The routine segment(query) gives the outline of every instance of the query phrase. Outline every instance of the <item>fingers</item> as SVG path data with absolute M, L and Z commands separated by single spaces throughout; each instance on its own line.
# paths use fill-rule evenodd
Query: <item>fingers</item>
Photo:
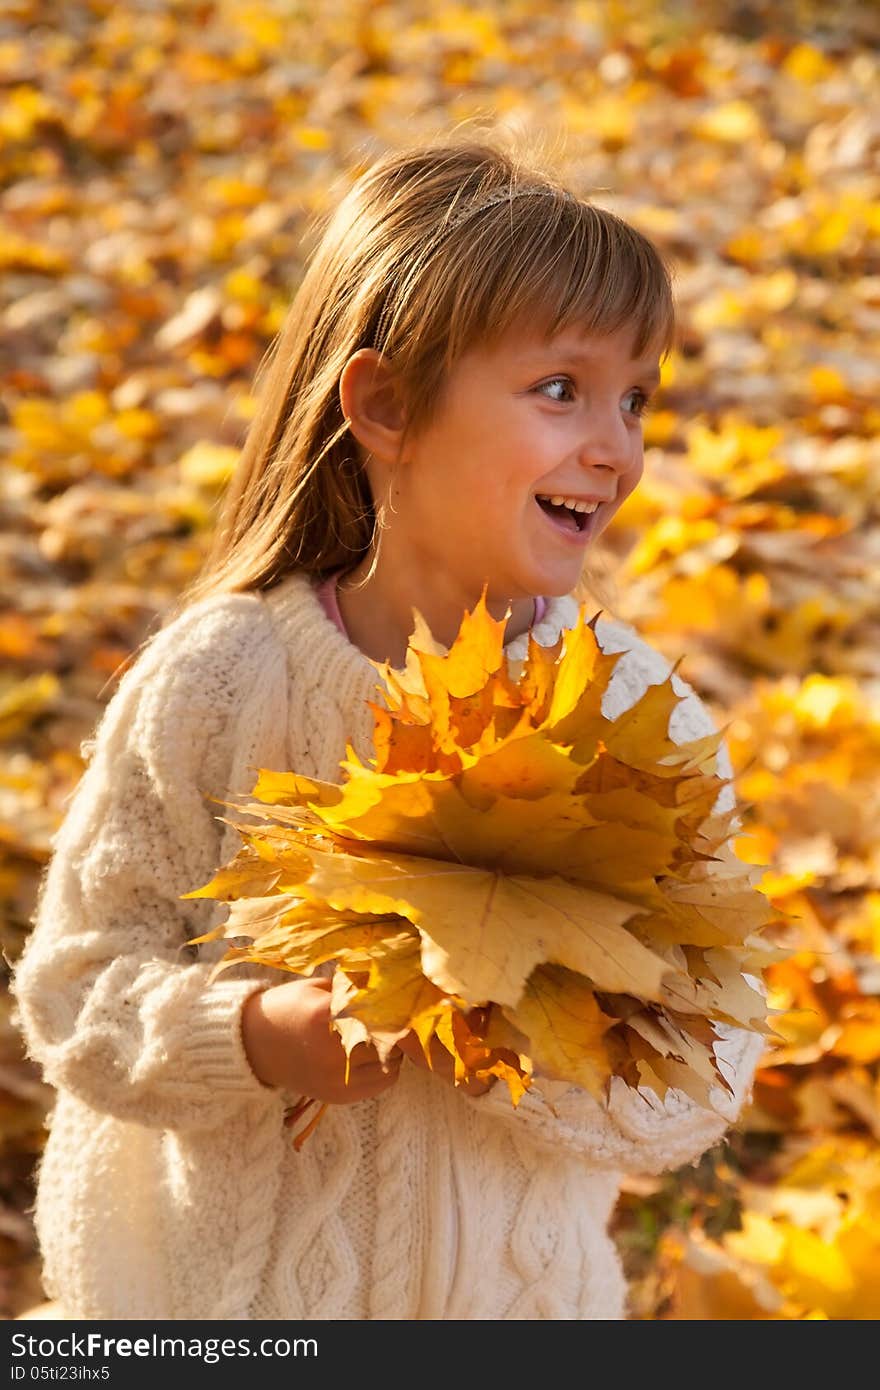
M 360 1069 L 378 1064 L 383 1067 L 390 1063 L 398 1066 L 402 1058 L 402 1054 L 398 1047 L 393 1047 L 388 1054 L 386 1063 L 382 1062 L 377 1048 L 373 1043 L 364 1041 L 355 1045 L 349 1056 L 349 1065 L 351 1069 Z M 340 1038 L 340 1048 L 342 1043 Z
M 336 1103 L 351 1103 L 378 1095 L 391 1088 L 397 1081 L 402 1060 L 402 1054 L 398 1054 L 396 1058 L 389 1058 L 384 1064 L 374 1057 L 373 1062 L 365 1061 L 349 1070 L 348 1080 L 339 1082 L 335 1088 L 332 1098 Z
M 451 1054 L 435 1035 L 431 1037 L 429 1043 L 430 1060 L 426 1056 L 421 1041 L 413 1031 L 399 1045 L 405 1053 L 416 1065 L 444 1076 L 452 1076 L 454 1069 L 454 1060 Z
M 402 1055 L 423 1066 L 427 1065 L 421 1042 L 414 1031 L 410 1031 L 397 1041 L 397 1048 Z
M 455 1062 L 451 1054 L 436 1036 L 432 1036 L 429 1046 L 430 1054 L 430 1063 L 426 1057 L 421 1042 L 415 1032 L 411 1031 L 398 1041 L 399 1051 L 420 1068 L 428 1071 L 448 1082 L 456 1084 L 458 1088 L 473 1096 L 483 1095 L 495 1084 L 497 1077 L 493 1076 L 483 1081 L 473 1076 L 455 1083 Z
M 402 1056 L 391 1058 L 382 1063 L 374 1053 L 372 1060 L 367 1058 L 357 1062 L 351 1060 L 347 1068 L 349 1080 L 356 1077 L 360 1083 L 381 1076 L 398 1074 L 402 1060 Z

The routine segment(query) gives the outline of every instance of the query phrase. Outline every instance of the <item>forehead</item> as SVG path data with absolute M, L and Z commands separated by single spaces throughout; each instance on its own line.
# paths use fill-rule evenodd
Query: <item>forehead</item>
M 614 331 L 596 331 L 570 326 L 554 334 L 528 324 L 521 324 L 475 350 L 499 365 L 541 370 L 548 365 L 564 363 L 591 365 L 607 364 L 610 360 L 659 381 L 660 349 L 649 346 L 638 358 L 633 354 L 637 331 L 635 327 L 628 325 Z

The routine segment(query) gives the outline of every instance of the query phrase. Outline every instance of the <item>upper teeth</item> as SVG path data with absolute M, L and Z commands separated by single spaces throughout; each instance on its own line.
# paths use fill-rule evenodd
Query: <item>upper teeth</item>
M 591 513 L 595 511 L 600 503 L 596 502 L 587 502 L 560 495 L 538 494 L 538 498 L 542 500 L 548 500 L 554 505 L 563 505 L 577 512 Z

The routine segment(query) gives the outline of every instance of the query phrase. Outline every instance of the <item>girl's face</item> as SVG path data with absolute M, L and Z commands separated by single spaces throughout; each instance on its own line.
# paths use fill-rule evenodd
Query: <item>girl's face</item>
M 469 351 L 457 362 L 432 423 L 407 441 L 392 500 L 414 548 L 422 572 L 455 570 L 468 594 L 477 593 L 488 580 L 490 596 L 514 598 L 568 593 L 579 580 L 587 551 L 641 479 L 643 468 L 642 412 L 660 377 L 657 353 L 632 358 L 633 329 L 626 329 L 600 337 L 569 330 L 548 341 L 531 334 L 510 335 L 498 344 Z M 539 500 L 553 497 L 599 505 L 580 513 Z

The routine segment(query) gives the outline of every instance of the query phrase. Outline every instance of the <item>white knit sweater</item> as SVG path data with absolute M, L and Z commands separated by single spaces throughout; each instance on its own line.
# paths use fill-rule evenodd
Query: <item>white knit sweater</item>
M 261 766 L 337 781 L 348 734 L 361 758 L 369 758 L 377 672 L 326 616 L 307 576 L 297 572 L 268 592 L 215 596 L 195 604 L 153 638 L 124 677 L 98 724 L 89 762 L 57 834 L 28 943 L 13 975 L 19 1020 L 30 1052 L 57 1093 L 34 1206 L 47 1292 L 77 1319 L 618 1319 L 626 1316 L 626 1281 L 608 1226 L 623 1173 L 658 1173 L 694 1160 L 720 1139 L 748 1096 L 762 1040 L 730 1028 L 722 1048 L 736 1096 L 714 1088 L 721 1116 L 670 1090 L 663 1105 L 616 1084 L 608 1110 L 580 1089 L 555 1084 L 528 1093 L 515 1111 L 503 1084 L 474 1099 L 406 1062 L 396 1085 L 379 1098 L 329 1110 L 298 1154 L 282 1121 L 290 1097 L 257 1081 L 246 1060 L 240 1028 L 241 1004 L 254 989 L 284 978 L 263 967 L 240 967 L 206 984 L 222 942 L 198 952 L 184 943 L 225 918 L 221 902 L 180 899 L 232 856 L 241 840 L 204 794 L 248 793 Z M 627 626 L 599 620 L 596 633 L 605 651 L 623 651 L 605 698 L 605 714 L 618 714 L 669 673 L 669 663 Z M 678 676 L 670 734 L 678 742 L 714 731 L 713 720 L 697 696 Z M 533 635 L 547 646 L 578 617 L 576 599 L 552 598 Z M 506 647 L 512 658 L 525 657 L 525 634 Z M 728 752 L 722 745 L 720 767 L 730 777 Z M 734 805 L 729 786 L 718 806 Z

